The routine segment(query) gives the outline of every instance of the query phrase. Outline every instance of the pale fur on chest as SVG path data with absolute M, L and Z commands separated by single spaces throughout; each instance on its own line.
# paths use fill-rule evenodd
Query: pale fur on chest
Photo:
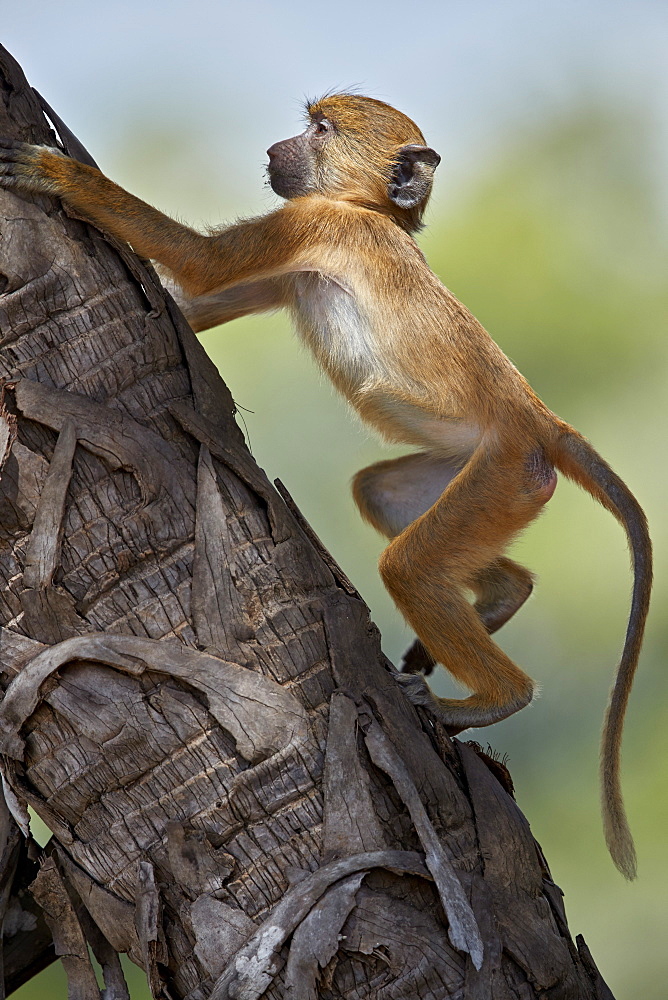
M 480 440 L 480 428 L 452 417 L 438 416 L 421 405 L 417 397 L 415 404 L 399 401 L 391 395 L 395 383 L 405 397 L 406 381 L 399 384 L 390 364 L 384 359 L 380 339 L 372 324 L 359 307 L 352 290 L 339 281 L 315 272 L 305 272 L 292 276 L 291 309 L 298 332 L 337 387 L 357 409 L 363 419 L 375 427 L 386 440 L 417 444 L 423 447 L 435 447 L 454 454 L 469 454 Z
M 292 276 L 292 295 L 291 308 L 297 331 L 336 385 L 352 402 L 354 396 L 367 385 L 379 379 L 386 381 L 390 375 L 380 358 L 377 340 L 370 322 L 360 309 L 353 292 L 340 281 L 316 272 L 303 272 Z

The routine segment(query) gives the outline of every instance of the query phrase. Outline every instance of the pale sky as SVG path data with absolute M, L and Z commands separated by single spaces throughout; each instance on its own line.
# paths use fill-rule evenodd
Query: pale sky
M 329 89 L 352 86 L 394 104 L 414 118 L 453 172 L 466 172 L 504 141 L 505 134 L 583 100 L 610 99 L 653 118 L 658 143 L 657 177 L 664 178 L 668 161 L 668 6 L 665 0 L 442 0 L 384 1 L 344 0 L 329 6 L 304 0 L 235 2 L 122 0 L 95 3 L 88 0 L 24 0 L 19 4 L 0 0 L 8 8 L 1 39 L 23 66 L 29 78 L 104 166 L 113 162 L 119 140 L 135 123 L 152 121 L 157 131 L 179 130 L 185 140 L 219 159 L 235 201 L 249 199 L 239 211 L 255 211 L 266 146 L 300 129 L 300 101 Z

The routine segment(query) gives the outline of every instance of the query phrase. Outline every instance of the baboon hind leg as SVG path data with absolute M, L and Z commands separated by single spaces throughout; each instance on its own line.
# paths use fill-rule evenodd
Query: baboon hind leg
M 507 557 L 500 557 L 474 575 L 470 588 L 479 596 L 473 605 L 489 635 L 492 634 L 509 621 L 530 596 L 533 588 L 533 575 L 527 570 Z M 421 641 L 416 638 L 404 655 L 400 668 L 403 673 L 430 675 L 437 663 Z
M 395 538 L 381 556 L 380 571 L 391 596 L 434 660 L 443 664 L 473 694 L 463 699 L 439 699 L 431 693 L 422 678 L 408 675 L 402 681 L 413 700 L 430 708 L 447 725 L 458 728 L 490 725 L 514 713 L 531 700 L 534 682 L 491 640 L 487 626 L 500 627 L 528 596 L 531 580 L 527 572 L 503 557 L 503 550 L 516 534 L 536 517 L 554 488 L 542 467 L 536 475 L 534 456 L 519 454 L 507 448 L 494 454 L 481 448 L 430 509 Z M 472 607 L 466 594 L 473 588 L 478 592 L 478 608 Z

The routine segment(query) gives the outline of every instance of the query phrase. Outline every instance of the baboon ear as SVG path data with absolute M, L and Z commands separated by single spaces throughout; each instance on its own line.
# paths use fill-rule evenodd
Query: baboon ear
M 431 186 L 434 172 L 442 158 L 432 148 L 415 144 L 411 144 L 403 147 L 398 151 L 395 162 L 395 166 L 388 189 L 388 195 L 391 201 L 401 208 L 413 208 L 420 204 L 428 196 Z

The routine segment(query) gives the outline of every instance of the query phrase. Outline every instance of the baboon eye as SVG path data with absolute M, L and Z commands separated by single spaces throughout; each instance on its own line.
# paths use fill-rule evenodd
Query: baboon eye
M 326 120 L 321 120 L 316 123 L 315 132 L 316 135 L 323 135 L 328 133 L 331 129 L 330 123 Z

